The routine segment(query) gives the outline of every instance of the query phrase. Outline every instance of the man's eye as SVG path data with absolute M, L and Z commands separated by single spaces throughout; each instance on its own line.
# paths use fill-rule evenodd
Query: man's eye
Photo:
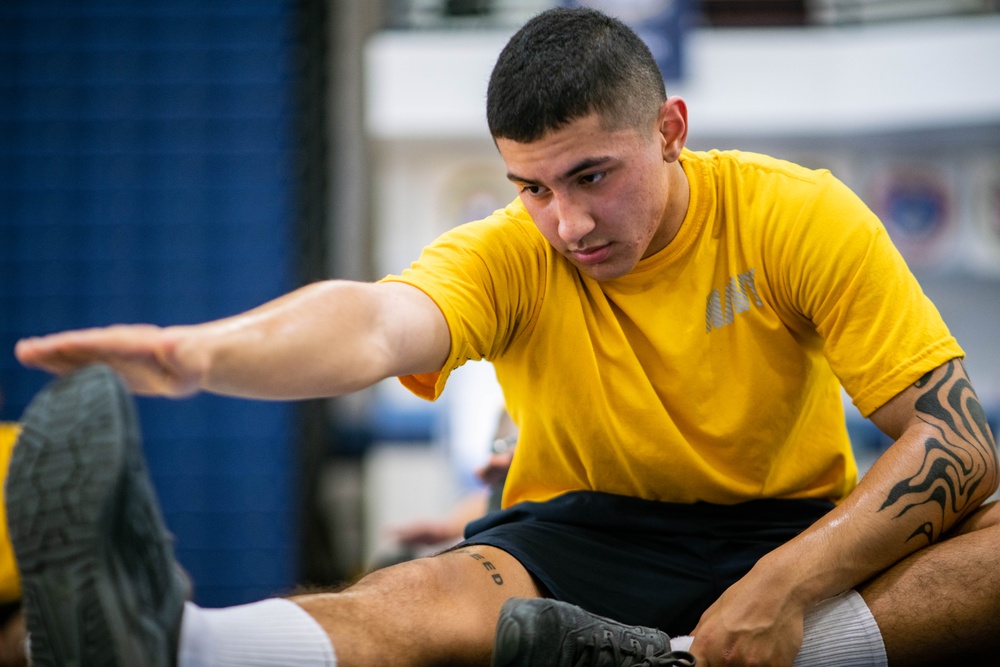
M 598 182 L 605 177 L 605 172 L 598 172 L 596 173 L 588 174 L 580 177 L 581 182 L 587 184 L 593 184 Z

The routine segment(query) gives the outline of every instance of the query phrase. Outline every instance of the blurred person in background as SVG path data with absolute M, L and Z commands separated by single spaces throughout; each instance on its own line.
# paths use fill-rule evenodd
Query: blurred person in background
M 503 487 L 513 457 L 517 439 L 516 427 L 507 413 L 503 410 L 488 457 L 483 465 L 475 470 L 475 476 L 483 486 L 464 494 L 446 516 L 416 520 L 406 524 L 390 528 L 390 533 L 399 545 L 398 552 L 382 559 L 377 565 L 408 560 L 428 550 L 437 550 L 454 544 L 463 537 L 466 526 L 473 521 L 501 508 Z

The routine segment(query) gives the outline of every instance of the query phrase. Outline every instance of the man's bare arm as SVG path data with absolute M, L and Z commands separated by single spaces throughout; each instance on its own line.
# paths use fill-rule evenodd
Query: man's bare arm
M 920 465 L 891 485 L 878 511 L 890 514 L 894 521 L 905 522 L 914 529 L 904 540 L 918 547 L 938 541 L 945 531 L 972 511 L 997 488 L 996 446 L 984 412 L 961 363 L 954 360 L 943 367 L 922 377 L 908 392 L 914 396 L 912 410 L 907 407 L 909 401 L 891 402 L 872 415 L 872 419 L 886 434 L 918 432 L 914 448 L 922 451 Z
M 951 360 L 924 376 L 870 415 L 873 422 L 895 441 L 866 474 L 856 490 L 830 514 L 787 546 L 794 549 L 807 542 L 813 546 L 826 545 L 823 553 L 803 550 L 797 554 L 801 566 L 816 571 L 809 574 L 820 597 L 835 594 L 861 583 L 920 548 L 940 539 L 943 534 L 987 499 L 998 487 L 998 464 L 995 443 L 979 401 L 959 359 Z
M 61 374 L 91 363 L 106 363 L 117 370 L 135 393 L 183 397 L 201 390 L 251 398 L 294 399 L 338 395 L 361 389 L 387 377 L 439 370 L 450 350 L 450 338 L 444 317 L 434 302 L 421 291 L 405 284 L 328 281 L 309 285 L 245 313 L 204 324 L 163 328 L 147 325 L 124 325 L 68 332 L 19 341 L 15 355 L 23 364 Z
M 746 576 L 735 584 L 704 614 L 695 632 L 694 652 L 708 663 L 790 665 L 801 643 L 803 614 L 817 602 L 863 583 L 920 548 L 940 539 L 951 527 L 974 510 L 997 489 L 998 469 L 996 448 L 980 404 L 960 360 L 953 360 L 939 367 L 890 400 L 872 415 L 872 420 L 895 441 L 866 474 L 856 490 L 834 510 L 796 538 L 764 557 Z M 722 655 L 735 659 L 725 663 Z

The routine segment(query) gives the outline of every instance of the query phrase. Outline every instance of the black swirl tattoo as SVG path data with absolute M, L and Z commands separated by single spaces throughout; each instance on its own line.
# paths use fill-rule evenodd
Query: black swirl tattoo
M 943 376 L 932 385 L 933 372 L 925 375 L 914 386 L 927 389 L 917 399 L 915 405 L 919 418 L 937 432 L 924 440 L 924 459 L 917 474 L 894 485 L 880 510 L 897 507 L 896 519 L 916 508 L 936 505 L 940 511 L 941 521 L 926 521 L 916 528 L 906 541 L 921 536 L 931 543 L 939 539 L 950 517 L 960 518 L 979 504 L 995 485 L 996 469 L 995 465 L 996 447 L 985 414 L 970 382 L 958 371 L 960 362 L 952 361 L 946 366 Z

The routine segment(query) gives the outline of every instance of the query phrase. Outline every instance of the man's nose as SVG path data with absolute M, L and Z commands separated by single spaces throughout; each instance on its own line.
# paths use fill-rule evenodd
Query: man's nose
M 559 237 L 570 247 L 575 246 L 594 229 L 595 225 L 593 218 L 587 210 L 577 202 L 569 198 L 562 198 L 557 201 L 558 205 L 557 213 L 559 221 L 558 230 Z

